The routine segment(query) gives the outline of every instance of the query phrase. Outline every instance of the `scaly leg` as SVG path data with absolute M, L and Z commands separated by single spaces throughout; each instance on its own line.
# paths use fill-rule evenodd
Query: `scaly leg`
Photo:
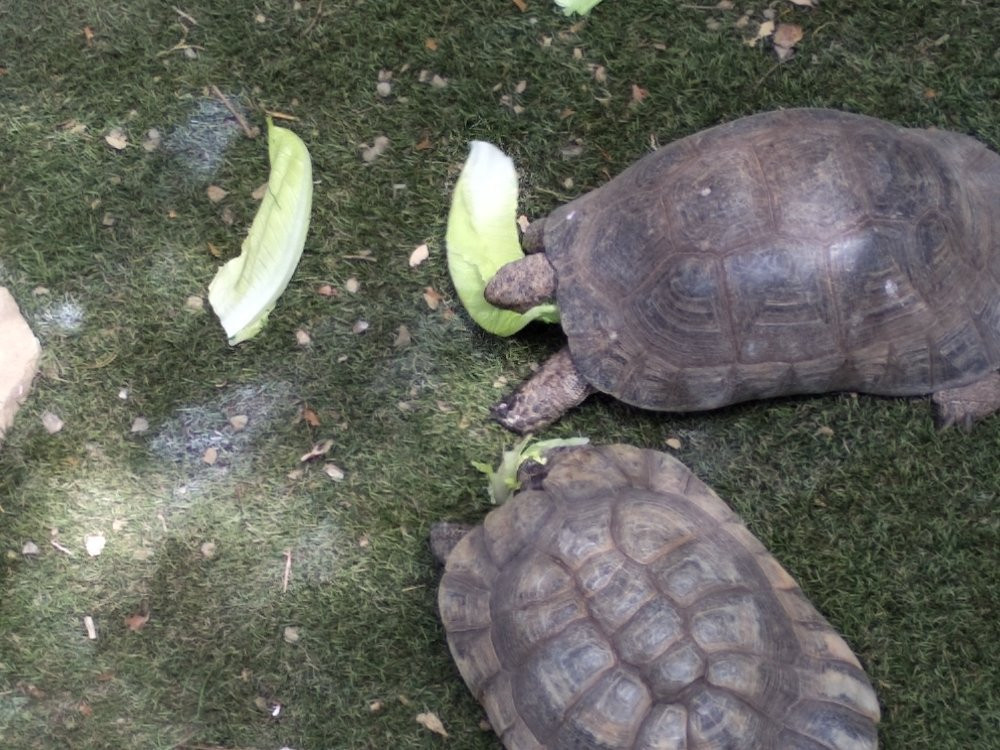
M 567 346 L 545 361 L 536 373 L 523 383 L 511 394 L 494 406 L 491 411 L 493 418 L 504 427 L 520 434 L 536 432 L 560 418 L 566 411 L 582 402 L 594 389 L 581 375 L 572 361 Z
M 995 412 L 1000 410 L 1000 372 L 994 371 L 982 379 L 963 387 L 944 389 L 933 394 L 932 401 L 935 407 L 937 425 L 942 428 L 957 425 L 965 429 L 970 428 L 973 423 Z

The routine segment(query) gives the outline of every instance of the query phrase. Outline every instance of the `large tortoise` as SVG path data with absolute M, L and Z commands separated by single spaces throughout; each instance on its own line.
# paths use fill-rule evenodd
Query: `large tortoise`
M 617 445 L 555 450 L 531 484 L 488 515 L 483 524 L 465 534 L 447 555 L 438 601 L 452 656 L 469 688 L 483 704 L 495 731 L 509 750 L 654 750 L 867 750 L 877 747 L 878 702 L 870 683 L 850 648 L 806 599 L 797 584 L 721 500 L 676 459 L 659 452 Z M 440 543 L 448 528 L 434 530 Z
M 647 155 L 611 181 L 531 224 L 522 241 L 529 255 L 503 267 L 484 292 L 492 304 L 521 311 L 556 296 L 568 345 L 493 411 L 499 422 L 520 433 L 539 430 L 596 389 L 643 408 L 680 412 L 710 409 L 746 400 L 826 391 L 856 391 L 892 396 L 934 394 L 940 424 L 968 424 L 1000 407 L 1000 156 L 968 136 L 945 131 L 906 129 L 870 117 L 818 109 L 797 109 L 753 115 L 685 138 Z

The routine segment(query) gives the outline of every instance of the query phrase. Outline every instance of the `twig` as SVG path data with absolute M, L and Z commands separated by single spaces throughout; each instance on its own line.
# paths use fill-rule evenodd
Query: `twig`
M 319 0 L 316 13 L 307 26 L 303 31 L 303 35 L 307 35 L 317 23 L 322 14 L 323 4 L 323 0 Z
M 298 121 L 300 118 L 296 116 L 279 111 L 273 110 L 265 110 L 266 114 L 274 119 L 284 120 L 289 121 Z
M 247 138 L 256 138 L 256 134 L 251 128 L 241 113 L 233 106 L 229 100 L 214 83 L 210 88 L 215 95 L 231 113 L 236 119 L 243 130 Z
M 185 19 L 189 21 L 194 25 L 198 25 L 198 23 L 194 17 L 180 9 L 176 6 L 172 6 L 173 10 L 180 16 Z
M 50 540 L 50 542 L 54 548 L 63 553 L 69 556 L 74 556 L 74 552 L 62 545 L 58 542 L 54 540 Z
M 282 591 L 283 593 L 287 592 L 291 569 L 292 559 L 292 552 L 291 548 L 285 549 L 285 566 L 284 570 Z

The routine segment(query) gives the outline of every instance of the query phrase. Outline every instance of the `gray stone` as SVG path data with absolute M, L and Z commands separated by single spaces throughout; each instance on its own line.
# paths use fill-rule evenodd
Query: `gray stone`
M 0 441 L 12 423 L 15 414 L 29 392 L 33 378 L 38 368 L 41 349 L 39 342 L 22 316 L 16 302 L 6 288 L 0 287 Z

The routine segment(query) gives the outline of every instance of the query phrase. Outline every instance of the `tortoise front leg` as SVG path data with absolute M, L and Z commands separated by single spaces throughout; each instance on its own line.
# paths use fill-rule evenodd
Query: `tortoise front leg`
M 545 361 L 536 373 L 518 387 L 514 392 L 491 408 L 491 415 L 500 425 L 520 434 L 538 431 L 560 418 L 566 411 L 582 402 L 594 389 L 581 375 L 572 361 L 567 346 Z
M 955 425 L 968 429 L 975 422 L 995 412 L 1000 410 L 1000 372 L 994 371 L 982 379 L 961 387 L 944 389 L 934 393 L 932 399 L 935 409 L 935 420 L 938 426 L 943 428 Z

